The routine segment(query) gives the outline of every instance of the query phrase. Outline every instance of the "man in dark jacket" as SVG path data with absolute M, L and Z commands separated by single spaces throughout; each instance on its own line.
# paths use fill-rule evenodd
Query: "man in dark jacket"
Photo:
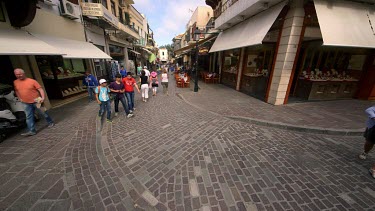
M 88 71 L 85 72 L 85 77 L 83 81 L 83 86 L 84 84 L 87 88 L 88 93 L 89 97 L 89 102 L 93 101 L 94 100 L 94 96 L 93 93 L 96 87 L 98 87 L 98 82 L 95 76 L 94 76 Z

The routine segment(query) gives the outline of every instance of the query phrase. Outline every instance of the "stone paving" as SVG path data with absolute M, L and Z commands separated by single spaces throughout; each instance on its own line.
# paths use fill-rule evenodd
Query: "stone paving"
M 246 210 L 375 210 L 375 180 L 369 176 L 367 170 L 374 161 L 372 154 L 367 161 L 360 161 L 356 157 L 361 151 L 364 138 L 353 136 L 334 136 L 304 133 L 254 125 L 226 118 L 222 116 L 187 104 L 176 93 L 188 94 L 187 89 L 176 89 L 170 81 L 170 96 L 165 96 L 161 92 L 146 103 L 142 103 L 137 93 L 135 117 L 127 119 L 123 114 L 114 118 L 113 123 L 107 123 L 97 117 L 98 106 L 81 100 L 50 112 L 57 123 L 53 129 L 45 128 L 46 123 L 42 121 L 38 123 L 39 132 L 35 137 L 25 138 L 15 135 L 0 144 L 0 210 L 185 210 L 207 211 Z
M 230 88 L 220 84 L 208 84 L 198 81 L 201 88 L 198 93 L 191 92 L 192 89 L 185 89 L 182 93 L 185 99 L 195 105 L 227 117 L 247 117 L 272 122 L 277 122 L 283 124 L 312 127 L 339 129 L 355 129 L 364 130 L 365 126 L 366 116 L 364 112 L 365 109 L 375 104 L 375 101 L 349 100 L 323 101 L 292 103 L 284 105 L 276 106 L 271 105 Z

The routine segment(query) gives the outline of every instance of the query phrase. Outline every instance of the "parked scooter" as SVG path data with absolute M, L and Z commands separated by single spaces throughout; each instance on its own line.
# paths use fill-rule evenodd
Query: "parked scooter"
M 9 92 L 5 92 L 0 95 L 0 142 L 4 140 L 7 136 L 8 135 L 13 132 L 23 128 L 26 126 L 26 117 L 23 106 L 19 99 L 15 96 L 14 91 L 7 91 Z

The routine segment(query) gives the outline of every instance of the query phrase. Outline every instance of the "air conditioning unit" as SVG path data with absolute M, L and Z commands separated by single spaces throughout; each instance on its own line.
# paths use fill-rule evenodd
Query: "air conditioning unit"
M 66 0 L 60 0 L 60 5 L 61 15 L 70 19 L 79 19 L 80 17 L 80 9 L 79 5 L 74 4 Z

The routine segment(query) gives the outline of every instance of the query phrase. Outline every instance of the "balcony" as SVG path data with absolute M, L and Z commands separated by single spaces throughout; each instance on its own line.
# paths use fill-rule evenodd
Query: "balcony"
M 85 21 L 91 22 L 93 24 L 97 25 L 102 28 L 107 29 L 118 29 L 119 20 L 100 3 L 83 3 L 85 2 L 81 3 L 82 12 L 83 18 L 84 16 Z
M 220 30 L 224 30 L 236 24 L 269 8 L 285 0 L 266 0 L 268 1 L 262 0 L 225 0 L 216 7 L 214 11 L 215 23 L 215 28 Z
M 126 39 L 126 38 L 139 39 L 139 35 L 137 31 L 128 26 L 123 24 L 124 20 L 120 22 L 118 18 L 108 11 L 102 4 L 98 3 L 81 3 L 82 11 L 83 16 L 85 20 L 104 29 L 105 29 L 110 32 L 110 34 L 118 37 Z

